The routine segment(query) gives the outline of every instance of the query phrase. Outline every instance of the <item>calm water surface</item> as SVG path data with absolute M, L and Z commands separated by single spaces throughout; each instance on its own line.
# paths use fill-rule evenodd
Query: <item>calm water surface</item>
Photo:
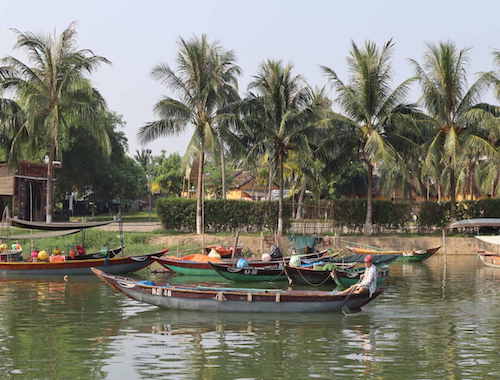
M 135 302 L 113 292 L 94 278 L 72 277 L 67 283 L 58 278 L 31 280 L 0 278 L 0 379 L 17 379 L 291 379 L 373 378 L 378 379 L 467 379 L 500 378 L 500 270 L 484 267 L 474 256 L 450 257 L 437 256 L 422 264 L 392 265 L 385 293 L 357 315 L 346 317 L 341 314 L 250 315 L 183 312 L 162 310 Z

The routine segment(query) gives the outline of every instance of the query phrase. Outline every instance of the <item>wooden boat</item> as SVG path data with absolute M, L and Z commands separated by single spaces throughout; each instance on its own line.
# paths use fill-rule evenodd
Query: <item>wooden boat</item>
M 331 271 L 327 270 L 317 270 L 310 267 L 296 267 L 285 265 L 285 273 L 288 279 L 290 284 L 295 285 L 305 285 L 317 287 L 322 286 L 335 285 L 335 281 L 331 275 Z
M 344 306 L 353 311 L 358 311 L 363 306 L 381 294 L 382 290 L 377 290 L 371 297 L 366 293 L 348 296 L 341 295 L 326 291 L 281 290 L 277 289 L 222 288 L 198 286 L 174 286 L 167 284 L 156 284 L 150 281 L 140 281 L 132 279 L 108 274 L 98 269 L 92 268 L 93 273 L 117 291 L 137 301 L 164 308 L 213 312 L 251 312 L 268 313 L 275 312 L 279 313 L 292 312 L 327 312 L 340 311 Z
M 227 265 L 209 262 L 210 265 L 217 274 L 226 279 L 237 282 L 253 282 L 276 281 L 281 281 L 286 280 L 286 276 L 282 266 L 274 265 L 262 267 L 251 267 L 239 268 Z
M 228 266 L 234 266 L 234 262 L 230 260 L 222 260 L 214 258 L 208 258 L 208 256 L 202 261 L 193 260 L 193 255 L 186 255 L 188 256 L 178 257 L 169 256 L 163 257 L 155 257 L 152 259 L 162 266 L 179 274 L 206 276 L 213 276 L 217 274 L 212 267 L 209 262 L 211 262 Z M 289 261 L 291 257 L 284 257 L 281 259 L 272 261 L 252 260 L 248 260 L 249 266 L 252 267 L 266 267 L 271 266 L 282 267 L 284 263 Z M 326 254 L 326 251 L 322 251 L 307 255 L 301 256 L 305 258 L 319 258 Z M 199 255 L 194 256 L 199 258 Z
M 70 222 L 60 223 L 55 223 L 33 222 L 25 220 L 14 218 L 9 218 L 12 225 L 17 227 L 30 229 L 52 231 L 60 231 L 79 230 L 97 227 L 107 225 L 114 222 L 113 220 L 109 221 L 97 222 L 75 223 Z
M 213 248 L 222 258 L 229 258 L 233 256 L 233 251 L 234 247 L 213 246 L 209 246 L 205 247 L 205 253 L 208 255 Z M 241 256 L 242 252 L 242 247 L 237 247 L 234 256 Z
M 500 268 L 500 254 L 498 254 L 486 251 L 478 251 L 478 256 L 483 263 L 487 266 L 495 268 Z
M 108 249 L 106 253 L 102 252 L 98 252 L 89 254 L 80 255 L 76 256 L 73 258 L 66 257 L 66 260 L 84 260 L 95 259 L 99 259 L 107 257 L 108 259 L 114 257 L 122 252 L 124 247 L 120 247 L 113 249 L 109 250 Z
M 355 254 L 367 255 L 369 254 L 374 256 L 379 255 L 397 255 L 398 257 L 396 261 L 399 262 L 421 262 L 429 258 L 435 254 L 441 247 L 438 247 L 420 250 L 411 250 L 407 251 L 403 250 L 379 250 L 369 249 L 358 247 L 345 247 Z
M 338 288 L 348 288 L 353 285 L 357 283 L 361 280 L 361 276 L 365 273 L 365 268 L 355 268 L 348 269 L 336 269 L 332 272 L 332 276 Z M 384 265 L 385 266 L 377 266 L 377 287 L 381 287 L 384 280 L 388 277 L 389 271 L 388 267 Z
M 285 272 L 291 285 L 307 285 L 317 287 L 322 286 L 335 285 L 342 288 L 346 288 L 358 283 L 366 268 L 356 263 L 352 263 L 350 264 L 346 264 L 343 268 L 340 266 L 331 270 L 326 270 L 316 269 L 309 267 L 292 267 L 288 265 L 285 266 Z M 388 269 L 387 265 L 377 266 L 378 278 L 385 278 L 388 274 Z M 380 281 L 379 287 L 382 283 Z
M 81 260 L 69 260 L 55 263 L 45 262 L 0 262 L 0 274 L 5 275 L 13 274 L 18 275 L 72 275 L 91 274 L 90 267 L 99 268 L 105 270 L 110 273 L 114 273 L 118 274 L 134 272 L 149 266 L 153 261 L 152 257 L 167 252 L 164 249 L 163 251 L 139 256 L 131 256 Z

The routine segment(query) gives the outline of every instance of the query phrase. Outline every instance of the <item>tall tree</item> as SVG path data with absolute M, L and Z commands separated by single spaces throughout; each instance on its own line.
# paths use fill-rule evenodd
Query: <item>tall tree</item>
M 232 92 L 236 83 L 236 77 L 239 73 L 239 68 L 235 63 L 235 56 L 233 52 L 224 50 L 218 43 L 210 43 L 205 35 L 188 40 L 180 38 L 177 59 L 177 69 L 173 69 L 167 64 L 161 64 L 154 67 L 152 72 L 153 78 L 166 85 L 168 89 L 175 92 L 179 97 L 165 96 L 153 107 L 160 120 L 150 122 L 140 128 L 138 135 L 141 143 L 147 143 L 160 137 L 179 134 L 189 125 L 193 125 L 195 129 L 194 141 L 199 142 L 198 159 L 196 232 L 201 235 L 203 228 L 202 212 L 203 192 L 203 179 L 206 141 L 213 133 L 215 127 L 221 118 L 220 111 L 228 92 Z
M 337 90 L 337 100 L 345 113 L 345 117 L 338 115 L 339 119 L 352 123 L 355 127 L 359 141 L 359 157 L 366 167 L 367 171 L 367 207 L 364 230 L 367 235 L 373 233 L 372 218 L 373 179 L 375 166 L 379 164 L 389 165 L 395 162 L 397 156 L 394 149 L 385 138 L 385 126 L 406 107 L 402 104 L 406 97 L 411 80 L 406 80 L 391 90 L 392 74 L 390 61 L 394 43 L 390 40 L 379 49 L 374 42 L 367 41 L 362 48 L 353 42 L 350 54 L 347 59 L 349 70 L 351 74 L 348 84 L 343 82 L 332 68 L 322 66 L 323 71 Z
M 492 118 L 491 106 L 479 103 L 481 94 L 490 81 L 491 73 L 484 73 L 469 87 L 467 79 L 468 49 L 458 49 L 453 42 L 442 42 L 436 45 L 429 43 L 422 64 L 412 59 L 422 91 L 422 102 L 434 128 L 434 136 L 428 148 L 424 165 L 429 169 L 441 166 L 444 169 L 449 181 L 449 193 L 453 215 L 454 214 L 457 191 L 457 178 L 460 173 L 468 164 L 468 157 L 478 155 L 495 158 L 498 153 L 487 138 L 488 121 Z
M 277 170 L 279 186 L 279 206 L 277 232 L 282 235 L 283 229 L 284 165 L 290 151 L 303 152 L 309 149 L 308 139 L 314 134 L 315 124 L 313 118 L 313 93 L 301 76 L 293 73 L 293 66 L 289 64 L 284 65 L 281 61 L 267 60 L 260 67 L 259 71 L 249 86 L 250 94 L 241 107 L 251 111 L 246 113 L 251 120 L 248 124 L 258 126 L 258 135 L 263 141 L 267 147 L 267 154 L 270 160 L 270 169 Z
M 80 120 L 92 120 L 97 110 L 105 107 L 104 99 L 83 75 L 92 72 L 102 63 L 110 63 L 105 57 L 98 56 L 88 49 L 76 49 L 76 25 L 72 23 L 59 35 L 41 35 L 15 30 L 17 41 L 15 47 L 23 51 L 27 58 L 26 62 L 12 56 L 3 59 L 4 64 L 10 68 L 10 75 L 5 76 L 1 82 L 2 87 L 14 89 L 19 102 L 25 113 L 25 128 L 32 141 L 41 144 L 39 148 L 44 150 L 48 156 L 47 179 L 46 220 L 49 224 L 52 220 L 54 191 L 53 186 L 53 162 L 60 153 L 60 144 L 65 138 L 71 125 Z M 94 128 L 94 133 L 101 138 L 97 141 L 109 148 L 108 138 L 105 131 L 90 123 L 86 123 L 90 128 Z

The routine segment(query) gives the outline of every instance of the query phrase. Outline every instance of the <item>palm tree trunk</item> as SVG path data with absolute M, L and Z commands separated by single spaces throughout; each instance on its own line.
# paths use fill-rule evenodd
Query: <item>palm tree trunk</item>
M 270 201 L 271 201 L 272 195 L 272 183 L 273 177 L 272 166 L 270 165 L 269 164 L 268 182 L 268 191 L 267 200 Z
M 225 159 L 224 150 L 222 142 L 222 140 L 219 136 L 220 151 L 221 169 L 221 175 L 222 195 L 222 199 L 225 200 L 226 198 L 226 190 L 225 171 Z
M 53 163 L 55 152 L 55 148 L 52 143 L 49 148 L 48 160 L 47 169 L 47 178 L 46 201 L 46 223 L 52 223 L 53 205 L 54 192 L 53 179 Z
M 372 216 L 373 212 L 372 198 L 373 186 L 373 165 L 368 161 L 366 162 L 368 171 L 367 178 L 368 191 L 367 192 L 367 207 L 365 223 L 364 230 L 364 234 L 371 235 L 373 232 Z
M 299 194 L 299 197 L 297 207 L 296 215 L 295 219 L 301 219 L 303 215 L 303 201 L 306 187 L 305 184 L 303 184 Z
M 203 225 L 204 225 L 202 209 L 204 200 L 203 184 L 204 160 L 204 142 L 202 136 L 201 141 L 201 146 L 199 156 L 198 172 L 197 185 L 197 195 L 196 218 L 196 233 L 200 235 L 203 233 Z
M 455 215 L 455 211 L 456 207 L 455 208 L 456 200 L 456 183 L 455 170 L 451 168 L 450 173 L 450 196 L 451 206 L 450 210 L 451 212 L 451 216 L 453 219 Z
M 279 201 L 278 220 L 278 235 L 282 235 L 283 231 L 283 188 L 284 184 L 283 165 L 283 158 L 281 154 L 279 157 L 279 174 L 280 178 L 279 179 L 280 183 L 279 196 Z

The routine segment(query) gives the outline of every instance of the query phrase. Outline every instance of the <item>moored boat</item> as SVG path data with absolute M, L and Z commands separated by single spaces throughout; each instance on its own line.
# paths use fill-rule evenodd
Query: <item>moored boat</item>
M 93 274 L 90 270 L 92 267 L 105 270 L 110 273 L 121 274 L 134 272 L 149 266 L 153 261 L 152 257 L 157 256 L 166 252 L 165 250 L 159 252 L 138 256 L 132 256 L 79 260 L 67 260 L 59 262 L 28 262 L 22 261 L 0 262 L 0 275 L 7 275 L 11 274 L 20 275 L 72 275 Z
M 362 275 L 365 271 L 364 265 L 357 263 L 346 264 L 342 265 L 336 265 L 329 269 L 322 269 L 310 267 L 294 267 L 287 265 L 285 267 L 285 272 L 291 285 L 305 285 L 317 287 L 331 285 L 335 285 L 341 288 L 346 288 L 351 286 L 360 281 Z M 387 265 L 377 265 L 377 280 L 378 286 L 382 286 L 382 280 L 388 276 L 388 269 Z
M 36 222 L 24 220 L 16 218 L 9 218 L 12 225 L 17 227 L 29 229 L 49 231 L 60 231 L 79 230 L 98 227 L 107 225 L 116 222 L 113 220 L 98 222 L 87 222 L 83 223 L 67 222 L 56 222 L 52 223 Z
M 237 282 L 253 282 L 276 281 L 281 281 L 286 280 L 286 276 L 282 266 L 274 265 L 263 267 L 246 267 L 240 268 L 227 265 L 210 262 L 210 266 L 214 269 L 217 274 L 226 279 Z
M 345 247 L 355 254 L 376 256 L 379 255 L 393 255 L 397 256 L 397 262 L 421 262 L 429 258 L 435 254 L 441 247 L 436 247 L 427 249 L 417 250 L 380 250 L 370 249 L 358 247 Z
M 500 254 L 498 254 L 486 251 L 478 251 L 478 256 L 483 263 L 487 266 L 495 268 L 500 268 Z
M 365 268 L 358 268 L 354 267 L 356 268 L 342 269 L 338 268 L 332 271 L 332 276 L 336 284 L 340 288 L 348 288 L 353 285 L 357 283 L 361 280 L 361 276 L 365 273 Z M 384 265 L 385 266 L 377 266 L 377 287 L 382 287 L 384 280 L 389 276 L 389 271 L 388 267 Z
M 162 257 L 155 257 L 152 259 L 165 268 L 180 274 L 206 276 L 213 276 L 217 274 L 210 264 L 210 262 L 228 266 L 234 266 L 234 262 L 231 260 L 223 260 L 216 258 L 211 258 L 205 255 L 195 254 L 197 255 L 189 255 L 181 257 L 168 256 Z M 290 260 L 290 257 L 284 257 L 278 260 L 267 261 L 257 260 L 248 260 L 248 265 L 251 267 L 281 267 Z M 301 256 L 303 258 L 318 258 L 323 257 L 327 251 L 323 251 Z
M 290 312 L 328 312 L 339 311 L 345 307 L 353 311 L 358 311 L 363 306 L 381 294 L 382 290 L 378 290 L 370 297 L 368 293 L 345 295 L 341 295 L 326 291 L 316 291 L 234 288 L 224 288 L 197 286 L 174 286 L 167 284 L 159 284 L 149 281 L 140 281 L 128 278 L 108 274 L 98 269 L 92 268 L 93 273 L 114 289 L 137 301 L 164 308 L 184 310 L 190 310 L 216 312 L 275 312 L 279 313 Z

